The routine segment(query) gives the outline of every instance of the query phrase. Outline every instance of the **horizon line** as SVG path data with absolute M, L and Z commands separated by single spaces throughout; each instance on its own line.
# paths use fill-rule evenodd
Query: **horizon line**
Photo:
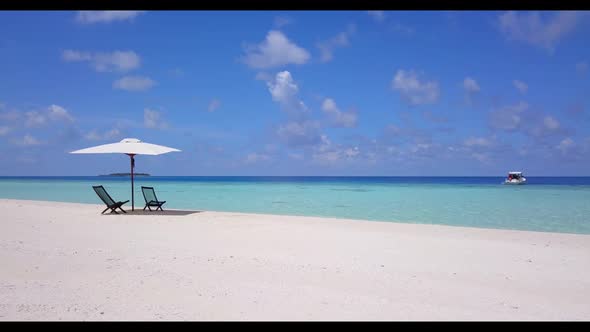
M 150 175 L 147 176 L 143 175 L 138 175 L 144 177 L 502 177 L 505 175 Z M 110 177 L 114 178 L 121 177 L 131 177 L 128 175 L 119 175 L 115 176 L 107 175 L 0 175 L 0 177 L 103 177 L 101 178 Z M 590 175 L 532 175 L 532 177 L 590 177 Z M 531 177 L 531 174 L 526 176 Z

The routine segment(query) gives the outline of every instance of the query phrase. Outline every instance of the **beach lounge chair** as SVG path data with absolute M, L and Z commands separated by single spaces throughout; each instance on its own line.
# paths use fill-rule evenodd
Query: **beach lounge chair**
M 128 200 L 123 202 L 119 201 L 120 202 L 115 202 L 107 192 L 102 185 L 98 186 L 93 186 L 94 190 L 101 199 L 107 206 L 107 208 L 100 213 L 103 214 L 108 210 L 111 209 L 111 213 L 119 214 L 116 210 L 117 208 L 120 209 L 123 213 L 127 213 L 126 212 L 121 206 L 130 201 Z
M 156 196 L 155 191 L 153 187 L 148 187 L 142 186 L 142 191 L 146 204 L 143 209 L 144 211 L 147 207 L 150 211 L 152 211 L 151 207 L 156 207 L 155 211 L 159 210 L 163 211 L 162 206 L 167 201 L 159 201 Z

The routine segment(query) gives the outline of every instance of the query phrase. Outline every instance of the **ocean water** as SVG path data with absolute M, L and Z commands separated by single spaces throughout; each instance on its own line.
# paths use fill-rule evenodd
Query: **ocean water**
M 520 186 L 502 186 L 503 177 L 162 177 L 152 176 L 148 177 L 137 177 L 135 183 L 135 207 L 141 209 L 144 205 L 140 185 L 154 186 L 159 200 L 166 200 L 165 208 L 206 210 L 271 214 L 349 218 L 376 221 L 448 225 L 489 228 L 590 234 L 590 177 L 527 177 L 528 184 Z M 0 177 L 0 198 L 42 200 L 102 204 L 90 186 L 102 184 L 115 200 L 131 200 L 130 177 Z M 125 205 L 130 208 L 131 202 Z

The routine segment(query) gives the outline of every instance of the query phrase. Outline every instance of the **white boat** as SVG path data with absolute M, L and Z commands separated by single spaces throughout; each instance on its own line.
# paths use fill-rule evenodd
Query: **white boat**
M 504 184 L 513 184 L 517 185 L 524 184 L 526 183 L 526 179 L 523 175 L 522 172 L 509 172 L 507 177 L 504 182 Z

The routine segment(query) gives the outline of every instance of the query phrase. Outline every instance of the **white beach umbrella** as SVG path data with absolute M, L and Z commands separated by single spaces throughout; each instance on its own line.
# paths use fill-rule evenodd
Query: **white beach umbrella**
M 132 210 L 134 210 L 134 168 L 135 164 L 134 157 L 136 155 L 158 155 L 170 152 L 181 152 L 177 149 L 143 142 L 138 139 L 132 138 L 125 138 L 119 142 L 115 143 L 101 145 L 69 152 L 73 154 L 88 154 L 111 153 L 121 153 L 126 154 L 130 157 L 131 167 L 131 182 L 132 204 Z

